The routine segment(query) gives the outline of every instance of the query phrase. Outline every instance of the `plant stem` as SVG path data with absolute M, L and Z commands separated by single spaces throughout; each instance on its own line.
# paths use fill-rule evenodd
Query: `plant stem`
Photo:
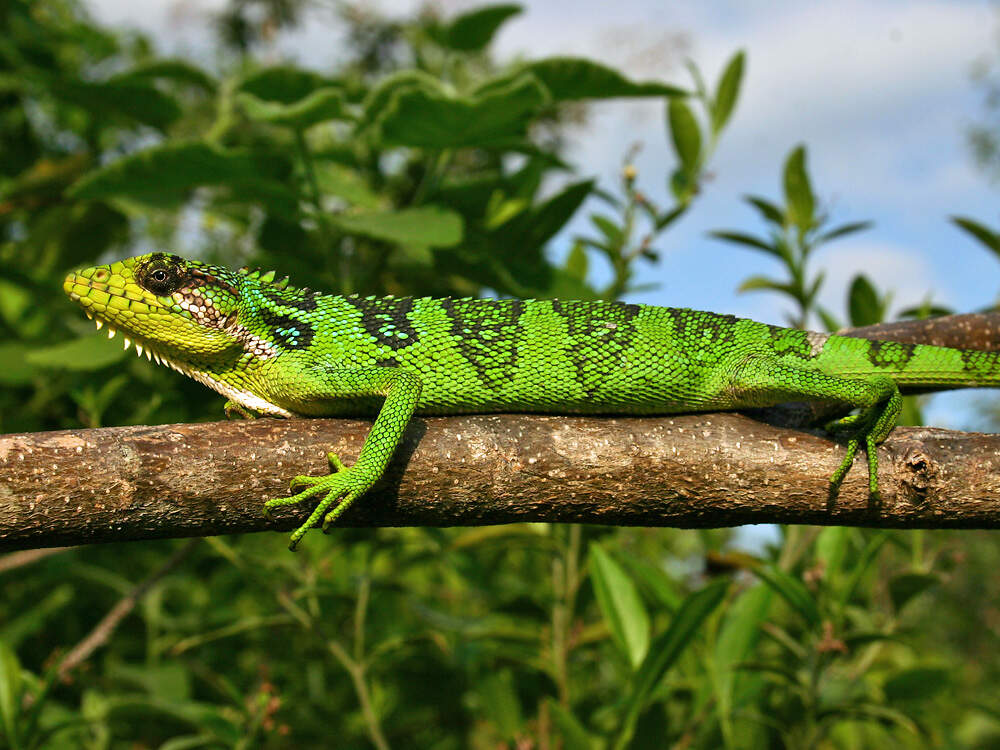
M 327 643 L 330 651 L 348 673 L 351 679 L 372 742 L 378 750 L 390 750 L 390 747 L 383 733 L 372 703 L 371 696 L 365 677 L 365 664 L 355 661 L 337 641 L 331 640 Z
M 320 237 L 320 253 L 324 260 L 331 253 L 335 255 L 334 264 L 338 270 L 338 279 L 341 294 L 350 294 L 353 290 L 351 269 L 346 257 L 333 241 L 334 231 L 324 211 L 321 192 L 316 174 L 314 160 L 303 131 L 297 127 L 294 131 L 296 148 L 308 186 L 309 200 L 312 205 Z
M 562 557 L 555 560 L 553 564 L 553 584 L 555 601 L 553 606 L 552 621 L 552 644 L 554 668 L 559 695 L 560 704 L 568 709 L 570 705 L 570 684 L 568 672 L 569 641 L 576 594 L 579 587 L 579 553 L 581 542 L 581 527 L 575 523 L 568 528 L 568 543 Z

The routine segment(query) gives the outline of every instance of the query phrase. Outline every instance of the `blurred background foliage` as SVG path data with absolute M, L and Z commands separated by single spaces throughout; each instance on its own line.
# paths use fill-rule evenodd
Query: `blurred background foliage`
M 0 559 L 0 748 L 135 748 L 366 747 L 389 748 L 1000 748 L 1000 556 L 992 534 L 782 528 L 779 543 L 739 552 L 729 530 L 624 529 L 536 524 L 470 529 L 340 530 L 289 555 L 281 534 L 113 545 Z M 0 432 L 219 419 L 222 400 L 202 386 L 127 354 L 94 331 L 62 295 L 60 279 L 73 267 L 161 248 L 227 265 L 272 267 L 318 289 L 340 292 L 616 298 L 634 291 L 662 233 L 698 202 L 713 151 L 737 105 L 746 59 L 736 50 L 717 81 L 705 81 L 694 64 L 683 82 L 639 81 L 585 58 L 549 58 L 500 63 L 489 56 L 491 38 L 520 7 L 492 4 L 446 19 L 429 10 L 403 22 L 386 20 L 357 5 L 337 4 L 352 49 L 342 67 L 316 71 L 262 60 L 268 38 L 301 20 L 306 0 L 232 0 L 217 17 L 218 61 L 212 69 L 191 60 L 163 58 L 144 37 L 98 26 L 75 0 L 6 0 L 0 14 Z M 808 266 L 814 248 L 871 226 L 863 219 L 831 227 L 809 175 L 806 146 L 790 144 L 778 198 L 746 196 L 764 231 L 718 230 L 719 250 L 754 251 L 778 276 L 753 276 L 740 289 L 782 294 L 792 302 L 791 325 L 863 325 L 884 319 L 890 294 L 859 272 L 846 291 L 846 316 L 816 306 L 824 278 Z M 599 185 L 560 156 L 566 125 L 585 120 L 587 101 L 649 96 L 664 101 L 664 134 L 677 156 L 659 197 L 639 193 L 627 143 L 619 184 Z M 558 258 L 550 242 L 579 210 L 588 212 L 592 228 Z M 1000 232 L 970 216 L 950 219 L 1000 257 Z M 978 130 L 984 164 L 996 129 Z M 603 287 L 591 282 L 598 262 L 613 271 Z M 947 313 L 930 299 L 910 316 Z M 910 402 L 905 418 L 920 422 L 919 401 Z

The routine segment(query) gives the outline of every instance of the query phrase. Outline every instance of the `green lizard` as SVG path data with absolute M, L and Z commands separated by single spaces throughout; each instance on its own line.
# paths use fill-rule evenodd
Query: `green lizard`
M 377 414 L 356 462 L 348 468 L 330 453 L 331 474 L 291 479 L 292 496 L 267 500 L 263 512 L 323 495 L 307 521 L 291 535 L 291 550 L 322 517 L 324 530 L 381 477 L 413 413 L 450 414 L 500 411 L 603 414 L 660 414 L 762 407 L 788 401 L 838 401 L 859 411 L 831 425 L 850 434 L 846 455 L 830 479 L 835 492 L 862 445 L 867 451 L 870 494 L 878 496 L 876 445 L 892 431 L 902 404 L 898 384 L 918 386 L 976 386 L 1000 384 L 1000 353 L 864 340 L 783 328 L 715 313 L 614 302 L 331 296 L 274 282 L 274 272 L 232 271 L 158 252 L 72 273 L 64 281 L 64 291 L 113 336 L 118 329 L 136 349 L 226 395 L 229 407 L 276 417 Z

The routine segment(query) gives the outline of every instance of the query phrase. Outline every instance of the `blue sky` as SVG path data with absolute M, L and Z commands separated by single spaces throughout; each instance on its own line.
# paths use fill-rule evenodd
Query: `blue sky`
M 525 14 L 509 22 L 496 40 L 499 56 L 585 55 L 618 66 L 632 76 L 689 84 L 683 61 L 690 56 L 712 82 L 732 52 L 745 48 L 748 58 L 742 98 L 712 162 L 713 177 L 691 212 L 660 241 L 661 262 L 644 268 L 640 282 L 658 284 L 657 290 L 634 295 L 632 301 L 710 309 L 781 324 L 785 306 L 775 295 L 734 293 L 741 280 L 752 274 L 777 272 L 763 256 L 707 239 L 706 231 L 722 228 L 759 230 L 755 214 L 738 199 L 747 192 L 779 198 L 781 164 L 796 143 L 806 143 L 815 190 L 834 221 L 874 220 L 874 229 L 830 245 L 816 257 L 816 267 L 828 271 L 823 304 L 842 315 L 847 283 L 862 270 L 882 288 L 894 290 L 893 310 L 917 303 L 933 290 L 935 300 L 966 312 L 994 303 L 1000 290 L 1000 261 L 948 223 L 947 215 L 963 214 L 1000 228 L 1000 192 L 975 167 L 965 146 L 966 128 L 982 116 L 982 94 L 969 75 L 976 60 L 1000 58 L 1000 3 L 981 1 L 840 0 L 831 2 L 741 0 L 666 3 L 654 0 L 579 0 L 575 3 L 527 1 Z M 665 179 L 674 165 L 664 129 L 662 102 L 618 101 L 594 107 L 587 126 L 572 132 L 569 160 L 607 187 L 615 185 L 624 154 L 636 141 L 644 145 L 637 160 L 640 187 L 655 200 L 666 201 Z M 88 5 L 100 20 L 142 28 L 156 37 L 165 51 L 200 53 L 208 50 L 205 11 L 223 4 L 222 0 L 90 0 Z M 272 54 L 320 67 L 337 60 L 337 34 L 326 17 L 316 16 L 304 30 L 279 40 Z M 927 415 L 932 423 L 951 427 L 974 420 L 976 399 L 968 395 L 936 397 Z M 416 7 L 410 0 L 382 0 L 380 8 L 400 15 Z M 449 15 L 475 4 L 448 0 L 437 4 Z M 586 216 L 581 214 L 570 231 L 586 231 Z

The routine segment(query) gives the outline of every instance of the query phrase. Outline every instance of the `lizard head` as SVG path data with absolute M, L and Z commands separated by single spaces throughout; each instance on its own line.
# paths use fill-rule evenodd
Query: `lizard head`
M 120 329 L 126 338 L 126 349 L 130 340 L 135 341 L 140 352 L 144 349 L 159 357 L 181 362 L 218 354 L 241 344 L 234 333 L 240 298 L 240 280 L 237 274 L 223 268 L 185 259 L 165 253 L 151 253 L 70 273 L 64 281 L 63 290 L 96 322 L 98 329 L 107 324 L 110 338 Z

